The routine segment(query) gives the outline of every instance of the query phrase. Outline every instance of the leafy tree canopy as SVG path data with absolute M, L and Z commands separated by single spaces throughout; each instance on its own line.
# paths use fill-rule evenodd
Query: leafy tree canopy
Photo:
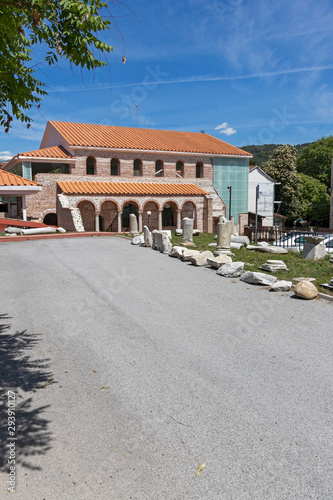
M 101 10 L 107 7 L 107 3 L 100 0 L 14 0 L 0 1 L 0 23 L 1 27 L 0 48 L 0 124 L 8 133 L 13 117 L 29 124 L 31 120 L 28 115 L 29 110 L 34 104 L 38 106 L 43 96 L 48 93 L 43 89 L 44 83 L 38 80 L 35 75 L 35 69 L 31 64 L 33 47 L 38 44 L 45 44 L 49 50 L 46 55 L 46 60 L 49 65 L 56 64 L 59 58 L 66 58 L 72 64 L 90 69 L 98 68 L 108 64 L 97 57 L 114 50 L 111 46 L 101 41 L 98 37 L 99 33 L 110 28 L 111 22 L 100 15 Z
M 317 179 L 301 173 L 302 174 L 298 174 L 301 181 L 301 196 L 306 205 L 305 210 L 305 218 L 314 225 L 325 227 L 329 225 L 330 205 L 330 196 L 327 187 Z
M 331 162 L 333 155 L 333 135 L 328 137 L 324 137 L 311 144 L 303 150 L 302 154 L 297 158 L 297 166 L 298 172 L 314 177 L 327 186 L 330 187 L 331 179 Z
M 294 223 L 299 217 L 304 216 L 305 204 L 301 198 L 301 180 L 297 174 L 296 165 L 296 149 L 294 146 L 286 145 L 282 145 L 275 149 L 268 161 L 262 164 L 261 168 L 279 184 L 276 187 L 276 191 L 275 199 L 282 202 L 280 214 L 287 216 L 287 223 L 293 225 Z

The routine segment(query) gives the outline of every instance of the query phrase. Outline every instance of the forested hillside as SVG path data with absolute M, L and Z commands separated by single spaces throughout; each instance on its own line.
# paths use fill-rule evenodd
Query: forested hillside
M 266 144 L 264 145 L 250 145 L 242 146 L 241 149 L 245 150 L 253 155 L 253 159 L 250 160 L 250 164 L 260 166 L 265 162 L 268 161 L 273 152 L 282 144 Z M 303 149 L 311 143 L 303 143 L 305 144 L 296 145 L 296 153 L 297 157 L 302 153 Z

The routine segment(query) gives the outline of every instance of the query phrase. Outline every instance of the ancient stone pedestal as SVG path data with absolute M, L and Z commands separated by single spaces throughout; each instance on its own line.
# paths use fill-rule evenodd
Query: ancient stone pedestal
M 303 250 L 302 255 L 303 258 L 315 261 L 319 260 L 324 258 L 326 254 L 326 248 L 323 242 L 324 238 L 322 237 L 318 237 L 306 236 Z
M 187 217 L 183 219 L 182 224 L 182 236 L 181 245 L 184 246 L 188 247 L 192 247 L 194 246 L 193 239 L 193 223 L 194 223 L 193 219 Z
M 135 214 L 130 214 L 129 216 L 130 230 L 130 234 L 134 234 L 137 235 L 138 233 L 138 225 L 137 218 Z
M 217 228 L 217 245 L 216 250 L 213 255 L 217 256 L 223 254 L 230 255 L 234 255 L 230 251 L 230 246 L 233 227 L 232 221 L 227 221 L 223 223 L 218 223 Z
M 147 226 L 144 226 L 144 242 L 146 247 L 151 247 L 152 245 L 152 234 Z

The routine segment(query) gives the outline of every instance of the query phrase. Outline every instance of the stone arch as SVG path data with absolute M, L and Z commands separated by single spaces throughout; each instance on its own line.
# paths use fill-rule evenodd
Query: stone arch
M 137 217 L 140 210 L 140 208 L 138 202 L 132 200 L 128 200 L 123 203 L 122 208 L 122 226 L 123 230 L 125 230 L 129 228 L 129 214 L 134 213 Z
M 117 216 L 118 212 L 118 206 L 116 202 L 112 200 L 106 200 L 101 204 L 100 215 L 101 219 L 100 230 L 107 232 L 118 232 L 118 220 Z
M 172 200 L 169 200 L 164 202 L 163 206 L 162 217 L 162 227 L 165 228 L 174 228 L 176 225 L 176 220 L 177 216 L 178 206 L 176 202 Z
M 77 204 L 77 208 L 79 208 L 81 215 L 83 224 L 85 231 L 94 231 L 95 229 L 95 205 L 90 201 L 86 200 L 82 200 Z
M 47 225 L 48 226 L 58 226 L 58 219 L 57 214 L 53 212 L 50 212 L 46 214 L 43 219 L 43 223 Z
M 95 211 L 97 211 L 97 208 L 95 204 L 92 200 L 88 199 L 81 199 L 75 203 L 75 207 L 73 208 L 79 208 L 80 203 L 84 202 L 88 202 L 92 204 L 94 208 Z
M 197 224 L 197 208 L 196 203 L 191 200 L 187 200 L 182 204 L 181 211 L 181 219 L 186 218 L 184 217 L 193 218 L 194 220 L 194 228 L 196 228 Z
M 150 230 L 158 229 L 158 217 L 159 209 L 160 207 L 158 202 L 154 200 L 150 200 L 145 203 L 143 207 L 143 213 L 142 217 L 143 221 L 143 226 L 148 226 L 148 217 L 147 212 L 150 211 L 151 213 L 149 220 L 150 218 Z

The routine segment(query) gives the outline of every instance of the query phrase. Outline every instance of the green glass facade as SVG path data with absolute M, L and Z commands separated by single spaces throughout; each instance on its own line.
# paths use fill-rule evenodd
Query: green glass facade
M 234 216 L 236 223 L 238 220 L 238 213 L 248 213 L 248 189 L 249 167 L 249 158 L 238 158 L 230 157 L 220 158 L 218 157 L 213 159 L 214 171 L 214 187 L 220 196 L 226 204 L 226 216 L 229 217 L 229 193 L 228 186 L 231 186 L 231 216 Z

